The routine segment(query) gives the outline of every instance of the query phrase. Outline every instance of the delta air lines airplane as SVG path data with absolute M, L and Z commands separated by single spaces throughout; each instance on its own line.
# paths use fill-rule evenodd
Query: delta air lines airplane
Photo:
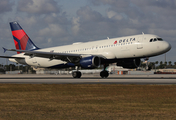
M 106 69 L 107 66 L 112 63 L 116 63 L 117 66 L 121 66 L 124 68 L 136 68 L 140 66 L 140 58 L 147 58 L 159 55 L 165 53 L 171 49 L 171 45 L 156 35 L 149 34 L 145 34 L 129 36 L 102 40 L 90 42 L 84 42 L 86 43 L 80 42 L 74 43 L 70 45 L 61 46 L 46 48 L 43 49 L 36 46 L 17 22 L 11 22 L 10 25 L 16 49 L 4 49 L 4 53 L 6 51 L 14 51 L 18 54 L 11 56 L 0 56 L 0 57 L 5 58 L 9 58 L 10 61 L 21 64 L 33 66 L 37 67 L 52 68 L 62 68 L 75 67 L 76 71 L 72 72 L 73 78 L 80 78 L 82 74 L 79 70 L 79 68 L 91 69 L 96 68 L 100 65 L 104 65 L 104 69 L 100 73 L 101 78 L 106 78 L 110 75 Z

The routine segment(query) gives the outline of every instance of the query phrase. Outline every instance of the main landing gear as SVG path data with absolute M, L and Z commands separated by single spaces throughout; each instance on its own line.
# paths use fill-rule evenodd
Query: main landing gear
M 109 75 L 108 71 L 104 70 L 100 72 L 100 76 L 103 78 L 107 78 Z
M 100 76 L 103 78 L 107 78 L 109 76 L 109 72 L 105 70 L 108 65 L 104 65 L 104 70 L 100 72 Z
M 77 66 L 75 67 L 76 71 L 73 71 L 72 74 L 73 78 L 81 78 L 82 75 L 80 71 L 78 71 L 79 67 L 80 66 Z
M 105 70 L 105 68 L 109 65 L 104 65 L 104 69 L 104 70 L 100 72 L 100 76 L 103 78 L 107 78 L 109 76 L 109 72 Z M 82 74 L 79 70 L 78 72 L 78 67 L 77 70 L 72 72 L 73 79 L 74 78 L 81 78 Z
M 73 79 L 74 78 L 81 78 L 81 74 L 82 75 L 80 71 L 76 71 L 72 72 Z

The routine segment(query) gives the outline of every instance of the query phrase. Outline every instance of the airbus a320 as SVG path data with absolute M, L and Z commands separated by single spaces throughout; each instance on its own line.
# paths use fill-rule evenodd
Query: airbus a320
M 101 78 L 106 78 L 110 75 L 106 69 L 107 66 L 112 63 L 116 63 L 117 66 L 121 66 L 124 68 L 136 68 L 140 66 L 141 58 L 147 58 L 159 55 L 167 52 L 171 49 L 171 45 L 160 37 L 156 35 L 148 34 L 144 34 L 129 36 L 102 40 L 90 42 L 80 42 L 69 45 L 60 46 L 47 48 L 40 48 L 35 45 L 22 28 L 17 22 L 11 22 L 10 25 L 14 42 L 16 49 L 8 49 L 4 48 L 4 51 L 14 51 L 18 53 L 12 56 L 0 56 L 0 57 L 5 58 L 9 58 L 10 61 L 21 64 L 33 66 L 37 67 L 50 68 L 62 68 L 75 67 L 76 71 L 72 72 L 73 78 L 80 78 L 82 74 L 79 70 L 79 68 L 90 69 L 96 68 L 101 65 L 105 67 L 100 73 Z

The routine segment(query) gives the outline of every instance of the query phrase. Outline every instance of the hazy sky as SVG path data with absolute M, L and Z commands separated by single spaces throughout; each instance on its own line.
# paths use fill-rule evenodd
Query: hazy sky
M 1 47 L 10 48 L 15 48 L 10 29 L 9 22 L 15 21 L 19 22 L 19 23 L 36 45 L 41 48 L 64 45 L 69 44 L 76 42 L 84 42 L 110 38 L 126 36 L 145 33 L 146 34 L 155 34 L 161 37 L 172 45 L 172 49 L 167 53 L 167 61 L 172 61 L 172 63 L 176 62 L 176 54 L 175 56 L 176 46 L 176 0 L 0 0 L 0 35 Z M 149 61 L 164 61 L 164 54 L 159 56 L 150 58 Z M 10 55 L 15 54 L 14 52 L 7 52 L 6 55 Z M 5 55 L 2 48 L 0 51 L 0 55 Z M 5 63 L 5 59 L 0 59 L 0 63 Z

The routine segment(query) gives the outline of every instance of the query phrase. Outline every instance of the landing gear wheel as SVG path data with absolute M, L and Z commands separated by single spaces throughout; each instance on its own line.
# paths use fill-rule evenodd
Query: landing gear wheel
M 77 73 L 77 78 L 80 78 L 82 74 L 81 73 L 79 70 Z
M 76 72 L 72 72 L 73 79 L 74 78 L 80 78 L 82 74 L 81 73 L 80 71 L 74 71 Z
M 109 75 L 108 71 L 104 71 L 106 70 L 100 72 L 100 76 L 103 78 L 107 78 Z

